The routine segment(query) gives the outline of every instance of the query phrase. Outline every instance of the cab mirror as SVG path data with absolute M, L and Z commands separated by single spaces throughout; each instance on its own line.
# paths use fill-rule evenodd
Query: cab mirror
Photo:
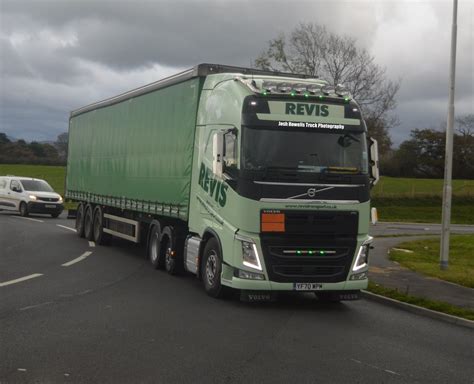
M 216 132 L 213 136 L 213 173 L 218 177 L 222 177 L 224 169 L 224 134 L 221 132 Z
M 368 140 L 369 140 L 369 162 L 370 178 L 370 182 L 372 187 L 376 185 L 380 178 L 379 171 L 378 145 L 377 140 L 374 139 L 370 137 Z

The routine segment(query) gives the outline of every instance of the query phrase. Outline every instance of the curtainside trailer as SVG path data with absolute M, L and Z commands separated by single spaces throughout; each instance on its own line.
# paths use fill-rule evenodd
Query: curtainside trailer
M 113 236 L 146 245 L 147 255 L 154 268 L 163 268 L 172 275 L 186 270 L 201 279 L 206 293 L 219 298 L 232 289 L 239 290 L 246 300 L 271 299 L 279 291 L 313 291 L 322 300 L 348 300 L 358 298 L 360 290 L 367 287 L 368 255 L 372 239 L 368 234 L 370 215 L 370 189 L 378 180 L 377 143 L 367 136 L 367 129 L 358 104 L 342 86 L 333 87 L 326 82 L 308 76 L 210 64 L 201 64 L 189 70 L 109 99 L 70 112 L 69 141 L 66 184 L 66 198 L 78 202 L 76 221 L 77 235 L 104 245 Z

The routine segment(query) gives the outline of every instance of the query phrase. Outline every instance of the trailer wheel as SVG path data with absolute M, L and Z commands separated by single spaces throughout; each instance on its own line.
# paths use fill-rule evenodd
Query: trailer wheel
M 92 206 L 91 204 L 87 204 L 85 211 L 84 222 L 84 237 L 88 240 L 93 240 L 93 211 Z
M 220 298 L 225 297 L 229 289 L 221 284 L 222 262 L 222 257 L 218 241 L 213 237 L 207 241 L 204 249 L 202 262 L 201 273 L 204 289 L 209 296 L 216 298 Z
M 164 258 L 160 257 L 161 243 L 161 231 L 160 226 L 157 222 L 157 224 L 153 226 L 150 235 L 148 245 L 148 253 L 150 261 L 154 268 L 155 269 L 162 269 L 164 266 Z
M 21 202 L 19 207 L 19 211 L 21 216 L 26 217 L 29 215 L 28 208 L 27 204 L 25 202 Z
M 93 222 L 93 238 L 96 244 L 101 245 L 107 245 L 110 241 L 111 235 L 103 231 L 104 226 L 103 225 L 103 209 L 99 206 L 97 206 L 94 211 Z
M 182 271 L 183 267 L 182 254 L 180 244 L 178 244 L 177 237 L 173 228 L 169 226 L 164 228 L 161 239 L 161 256 L 164 260 L 165 268 L 168 273 L 172 275 L 178 274 Z
M 76 215 L 75 226 L 77 235 L 82 238 L 84 237 L 84 223 L 85 207 L 83 203 L 81 203 L 83 202 L 79 203 L 77 208 Z

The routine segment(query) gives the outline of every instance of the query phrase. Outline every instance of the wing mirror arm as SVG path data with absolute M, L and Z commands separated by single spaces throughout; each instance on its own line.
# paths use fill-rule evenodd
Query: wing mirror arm
M 369 161 L 370 181 L 371 187 L 374 187 L 380 179 L 379 168 L 378 141 L 371 137 L 368 138 L 369 144 Z

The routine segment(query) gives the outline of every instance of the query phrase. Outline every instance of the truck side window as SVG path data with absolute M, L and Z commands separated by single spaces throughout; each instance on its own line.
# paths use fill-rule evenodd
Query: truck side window
M 225 151 L 224 159 L 226 168 L 233 168 L 235 169 L 237 165 L 237 138 L 234 132 L 229 132 L 224 135 Z
M 18 181 L 14 180 L 12 180 L 10 184 L 10 189 L 13 191 L 18 192 L 22 192 L 22 189 Z

